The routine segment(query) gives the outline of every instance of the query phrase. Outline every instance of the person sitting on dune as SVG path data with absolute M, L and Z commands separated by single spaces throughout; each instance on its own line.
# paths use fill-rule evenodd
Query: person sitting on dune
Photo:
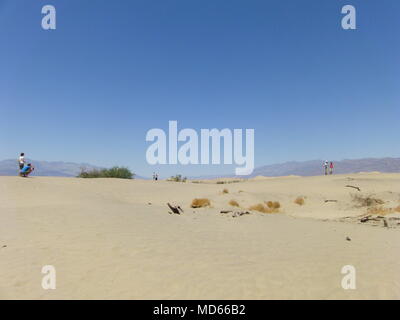
M 30 163 L 26 165 L 21 169 L 20 174 L 21 177 L 28 177 L 30 173 L 34 170 L 34 168 Z

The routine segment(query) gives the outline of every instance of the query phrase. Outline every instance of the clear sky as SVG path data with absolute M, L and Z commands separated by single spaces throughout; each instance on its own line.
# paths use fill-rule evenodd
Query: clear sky
M 168 165 L 154 169 L 146 163 L 145 152 L 150 143 L 145 141 L 146 132 L 153 127 L 167 129 L 169 120 L 177 120 L 179 128 L 255 128 L 255 166 L 295 160 L 328 159 L 399 156 L 400 52 L 400 1 L 396 0 L 200 0 L 0 0 L 0 159 L 16 158 L 23 150 L 31 159 L 85 162 L 102 166 L 123 165 L 142 175 L 150 175 L 155 169 L 163 176 L 179 173 L 193 175 L 230 171 L 217 166 L 176 167 Z M 57 30 L 46 31 L 41 28 L 42 5 L 53 4 L 57 11 Z M 347 3 L 357 8 L 357 30 L 342 30 L 341 25 L 341 9 Z

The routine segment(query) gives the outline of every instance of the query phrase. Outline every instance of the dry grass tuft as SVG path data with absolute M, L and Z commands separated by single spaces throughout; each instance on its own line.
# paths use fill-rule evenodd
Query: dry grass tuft
M 224 181 L 220 180 L 215 183 L 217 184 L 229 184 L 242 182 L 244 180 L 234 180 Z
M 395 208 L 386 208 L 382 206 L 376 206 L 378 207 L 374 207 L 368 208 L 367 212 L 370 214 L 379 215 L 384 215 L 393 213 L 400 212 L 400 206 L 399 206 Z
M 356 203 L 357 205 L 357 207 L 371 207 L 384 204 L 384 201 L 381 199 L 375 198 L 369 195 L 370 196 L 364 196 L 356 194 L 352 194 L 352 201 Z
M 235 200 L 234 201 L 233 199 L 229 201 L 229 205 L 237 207 L 240 207 L 239 203 Z
M 229 192 L 229 190 L 225 188 L 226 189 L 223 189 L 222 193 L 224 194 L 228 194 Z
M 267 205 L 263 204 L 259 204 L 251 206 L 249 209 L 249 210 L 256 211 L 264 213 L 278 213 L 279 211 L 280 206 L 279 202 L 272 202 L 270 203 L 271 207 Z
M 258 205 L 253 205 L 249 207 L 249 210 L 254 211 L 263 212 L 261 213 L 266 213 L 265 211 L 268 209 L 270 209 L 265 206 L 266 205 L 260 204 L 256 204 Z
M 305 204 L 305 200 L 304 197 L 298 197 L 294 200 L 294 204 L 295 203 L 301 206 Z
M 272 201 L 267 201 L 269 202 L 265 202 L 268 208 L 271 209 L 279 209 L 281 206 L 279 202 L 275 201 L 274 202 Z
M 392 212 L 392 209 L 390 208 L 385 208 L 381 206 L 377 207 L 374 207 L 368 208 L 367 212 L 370 214 L 379 215 L 384 215 L 388 214 Z
M 356 203 L 356 207 L 361 208 L 367 207 L 367 212 L 368 214 L 377 215 L 381 215 L 381 216 L 393 213 L 400 212 L 400 206 L 393 208 L 384 207 L 383 204 L 386 202 L 381 199 L 375 198 L 370 195 L 366 196 L 356 195 L 352 194 L 352 200 Z
M 210 206 L 210 200 L 205 198 L 195 198 L 197 199 L 193 199 L 191 205 L 192 208 L 200 208 Z

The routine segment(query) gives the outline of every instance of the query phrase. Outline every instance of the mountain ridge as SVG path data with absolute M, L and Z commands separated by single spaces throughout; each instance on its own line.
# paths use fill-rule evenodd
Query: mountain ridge
M 249 178 L 257 176 L 271 176 L 271 177 L 292 175 L 309 176 L 322 175 L 324 172 L 323 164 L 324 160 L 309 160 L 307 161 L 292 161 L 256 167 L 251 175 L 247 176 L 237 176 L 243 178 Z M 378 171 L 383 172 L 400 173 L 400 158 L 385 157 L 383 158 L 372 158 L 350 159 L 345 159 L 338 161 L 334 161 L 334 174 L 341 174 Z M 79 174 L 82 168 L 89 170 L 94 169 L 100 169 L 104 168 L 86 163 L 80 163 L 57 161 L 38 161 L 29 159 L 28 161 L 33 163 L 35 167 L 35 175 L 40 176 L 75 177 Z M 18 164 L 16 159 L 8 159 L 0 161 L 0 176 L 14 176 L 18 174 Z M 236 177 L 233 175 L 208 175 L 210 176 L 192 177 L 192 179 L 211 178 Z M 136 176 L 136 178 L 149 179 L 145 177 Z

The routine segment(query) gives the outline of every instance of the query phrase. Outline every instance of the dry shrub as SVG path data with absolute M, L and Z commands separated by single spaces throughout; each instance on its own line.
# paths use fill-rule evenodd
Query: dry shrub
M 250 207 L 249 210 L 256 211 L 264 213 L 275 213 L 279 212 L 279 210 L 280 204 L 278 208 L 270 207 L 269 207 L 267 203 L 267 205 L 263 204 L 258 204 Z M 275 202 L 275 206 L 280 203 L 278 201 L 276 204 Z M 273 206 L 274 203 L 272 203 Z
M 239 207 L 239 203 L 235 200 L 234 201 L 233 199 L 229 201 L 229 205 L 237 207 Z
M 384 215 L 392 213 L 400 212 L 400 206 L 399 206 L 395 208 L 385 208 L 382 206 L 376 206 L 378 207 L 374 207 L 368 208 L 367 212 L 370 214 L 379 215 Z
M 195 198 L 197 199 L 193 199 L 192 202 L 191 207 L 194 208 L 200 208 L 210 206 L 210 200 L 205 198 Z
M 295 203 L 301 206 L 305 204 L 305 200 L 304 197 L 298 197 L 294 200 L 294 204 Z
M 253 205 L 249 207 L 249 210 L 261 212 L 265 213 L 266 209 L 269 209 L 263 204 L 256 204 L 258 205 Z
M 384 201 L 380 199 L 372 197 L 373 196 L 364 196 L 356 194 L 352 194 L 352 201 L 356 203 L 358 207 L 370 207 L 384 204 Z
M 271 209 L 279 209 L 281 206 L 279 202 L 275 201 L 274 202 L 272 201 L 267 201 L 269 202 L 265 202 L 268 208 Z
M 232 180 L 226 181 L 220 180 L 215 183 L 217 184 L 229 184 L 242 182 L 242 180 Z
M 379 215 L 384 215 L 395 212 L 393 208 L 385 208 L 381 206 L 377 207 L 375 207 L 369 208 L 367 212 L 370 214 Z
M 228 194 L 229 192 L 229 190 L 225 188 L 226 189 L 223 189 L 222 193 L 224 194 Z

